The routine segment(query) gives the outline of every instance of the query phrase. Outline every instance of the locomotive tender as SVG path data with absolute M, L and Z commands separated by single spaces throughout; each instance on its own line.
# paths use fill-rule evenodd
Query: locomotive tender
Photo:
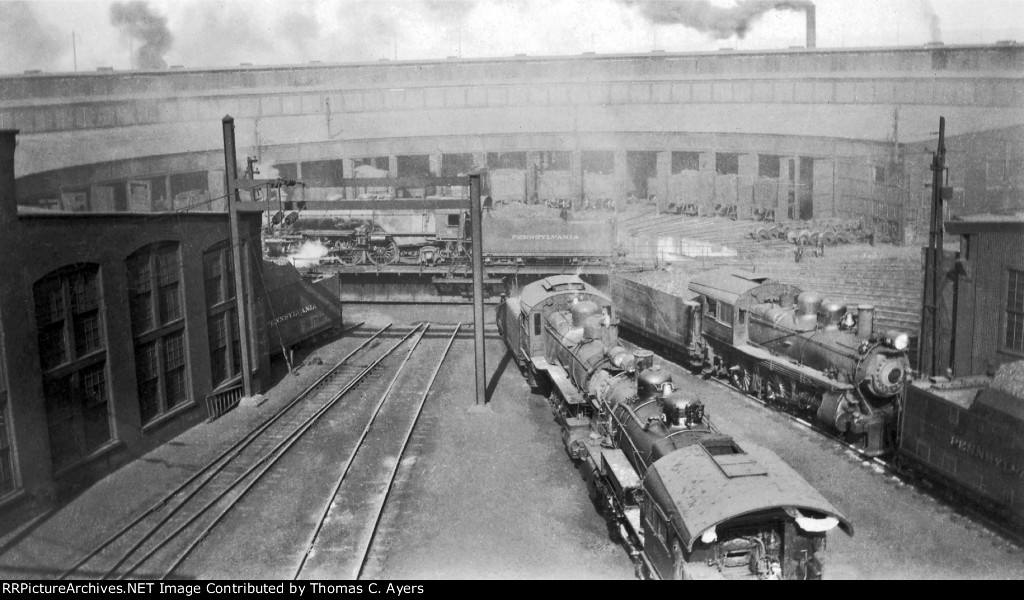
M 899 445 L 896 456 L 900 466 L 938 481 L 962 501 L 966 501 L 1020 532 L 1024 532 L 1024 398 L 1020 394 L 1020 374 L 1024 372 L 1024 362 L 1005 367 L 993 377 L 971 376 L 951 380 L 944 377 L 920 379 L 909 385 L 901 421 Z
M 380 201 L 381 209 L 344 209 L 297 212 L 290 218 L 277 238 L 284 247 L 276 250 L 282 254 L 290 254 L 304 241 L 317 241 L 326 247 L 329 256 L 348 266 L 369 263 L 380 265 L 394 264 L 402 261 L 413 264 L 430 265 L 468 260 L 471 244 L 469 213 L 465 209 L 439 208 L 426 198 L 422 208 L 389 208 L 387 201 Z M 614 224 L 609 221 L 564 220 L 559 218 L 507 219 L 485 212 L 483 220 L 483 244 L 485 264 L 524 264 L 528 262 L 555 262 L 564 264 L 607 263 L 613 257 L 615 237 Z
M 907 334 L 893 331 L 880 335 L 873 331 L 873 307 L 861 305 L 855 308 L 825 299 L 819 294 L 743 271 L 724 269 L 705 273 L 691 279 L 688 288 L 698 296 L 690 320 L 690 353 L 701 361 L 707 373 L 727 378 L 739 389 L 783 407 L 812 413 L 817 422 L 841 435 L 869 455 L 881 455 L 895 448 L 897 420 L 909 369 Z
M 826 532 L 837 526 L 852 536 L 852 526 L 845 517 L 783 461 L 769 451 L 723 434 L 712 424 L 701 403 L 675 387 L 671 376 L 653 363 L 653 355 L 648 351 L 630 352 L 618 344 L 617 317 L 609 297 L 574 276 L 553 276 L 525 286 L 518 297 L 504 298 L 497 310 L 498 329 L 513 356 L 535 387 L 549 387 L 567 451 L 576 460 L 597 505 L 614 525 L 642 576 L 670 579 L 754 578 L 759 579 L 820 579 Z

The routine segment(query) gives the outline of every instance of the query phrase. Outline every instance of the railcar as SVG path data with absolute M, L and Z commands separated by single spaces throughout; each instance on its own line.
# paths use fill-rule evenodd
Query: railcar
M 806 412 L 818 423 L 846 438 L 868 455 L 879 455 L 895 450 L 898 414 L 909 372 L 908 334 L 892 331 L 881 334 L 873 330 L 873 306 L 853 307 L 825 299 L 822 295 L 747 272 L 725 269 L 705 273 L 690 279 L 689 290 L 695 293 L 699 309 L 691 313 L 691 352 L 698 355 L 706 373 L 729 379 L 737 388 L 789 409 Z
M 917 380 L 908 386 L 905 405 L 900 419 L 900 440 L 896 457 L 902 469 L 909 469 L 940 483 L 960 500 L 973 505 L 1019 531 L 1024 531 L 1024 398 L 1010 386 L 1001 386 L 1000 373 L 994 378 L 980 376 L 949 379 L 943 377 Z M 1019 364 L 1016 372 L 1024 372 Z
M 518 297 L 503 298 L 497 309 L 498 330 L 534 388 L 547 390 L 562 430 L 563 444 L 582 472 L 596 505 L 614 526 L 642 577 L 675 579 L 755 578 L 760 579 L 816 579 L 822 576 L 826 533 L 837 526 L 852 536 L 851 523 L 798 474 L 771 452 L 724 434 L 714 426 L 701 403 L 676 387 L 670 374 L 653 363 L 653 355 L 646 351 L 631 352 L 618 343 L 618 319 L 610 298 L 575 276 L 553 276 L 525 286 Z
M 284 352 L 314 337 L 341 326 L 343 313 L 337 275 L 314 280 L 301 275 L 295 267 L 287 264 L 281 265 L 266 261 L 261 261 L 261 274 L 268 305 L 266 312 L 268 335 L 272 353 L 279 351 Z

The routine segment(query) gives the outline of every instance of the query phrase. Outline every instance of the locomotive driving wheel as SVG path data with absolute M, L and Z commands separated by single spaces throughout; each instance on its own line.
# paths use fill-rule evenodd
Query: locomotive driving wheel
M 352 241 L 340 241 L 335 246 L 334 254 L 343 264 L 352 266 L 363 262 L 364 258 L 364 250 L 358 247 Z
M 754 393 L 753 383 L 750 371 L 746 368 L 742 366 L 737 366 L 730 370 L 730 378 L 734 386 L 740 391 L 744 393 Z
M 388 265 L 397 262 L 400 253 L 397 244 L 392 240 L 388 240 L 385 244 L 373 245 L 367 252 L 370 261 L 377 265 Z
M 792 399 L 793 391 L 793 385 L 782 376 L 774 373 L 770 378 L 767 388 L 768 388 L 767 399 L 774 402 L 781 403 L 787 403 Z

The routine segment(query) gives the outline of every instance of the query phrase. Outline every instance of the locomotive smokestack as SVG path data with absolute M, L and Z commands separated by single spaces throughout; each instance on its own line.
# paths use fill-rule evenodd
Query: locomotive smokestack
M 806 48 L 816 48 L 816 10 L 813 4 L 808 3 L 805 8 L 806 22 Z
M 15 179 L 14 160 L 16 141 L 18 130 L 2 129 L 0 133 L 0 226 L 7 227 L 17 222 L 17 202 L 15 186 Z

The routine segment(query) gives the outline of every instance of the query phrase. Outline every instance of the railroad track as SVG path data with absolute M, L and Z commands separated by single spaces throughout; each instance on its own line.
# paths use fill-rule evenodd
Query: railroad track
M 194 473 L 189 478 L 119 530 L 100 542 L 63 573 L 58 578 L 119 579 L 137 577 L 166 579 L 173 576 L 178 568 L 212 531 L 247 495 L 282 458 L 298 442 L 336 405 L 362 383 L 373 380 L 375 371 L 419 330 L 421 338 L 425 327 L 418 326 L 405 333 L 397 342 L 387 347 L 384 333 L 391 328 L 389 324 L 373 334 L 281 409 Z
M 379 526 L 381 517 L 404 454 L 434 382 L 461 327 L 458 323 L 448 337 L 440 339 L 427 339 L 424 351 L 414 354 L 429 326 L 425 327 L 404 358 L 402 366 L 410 365 L 409 370 L 399 369 L 377 401 L 372 414 L 358 438 L 334 485 L 332 493 L 323 507 L 315 528 L 305 546 L 305 550 L 292 579 L 360 579 Z M 429 377 L 419 377 L 426 370 L 430 370 Z

